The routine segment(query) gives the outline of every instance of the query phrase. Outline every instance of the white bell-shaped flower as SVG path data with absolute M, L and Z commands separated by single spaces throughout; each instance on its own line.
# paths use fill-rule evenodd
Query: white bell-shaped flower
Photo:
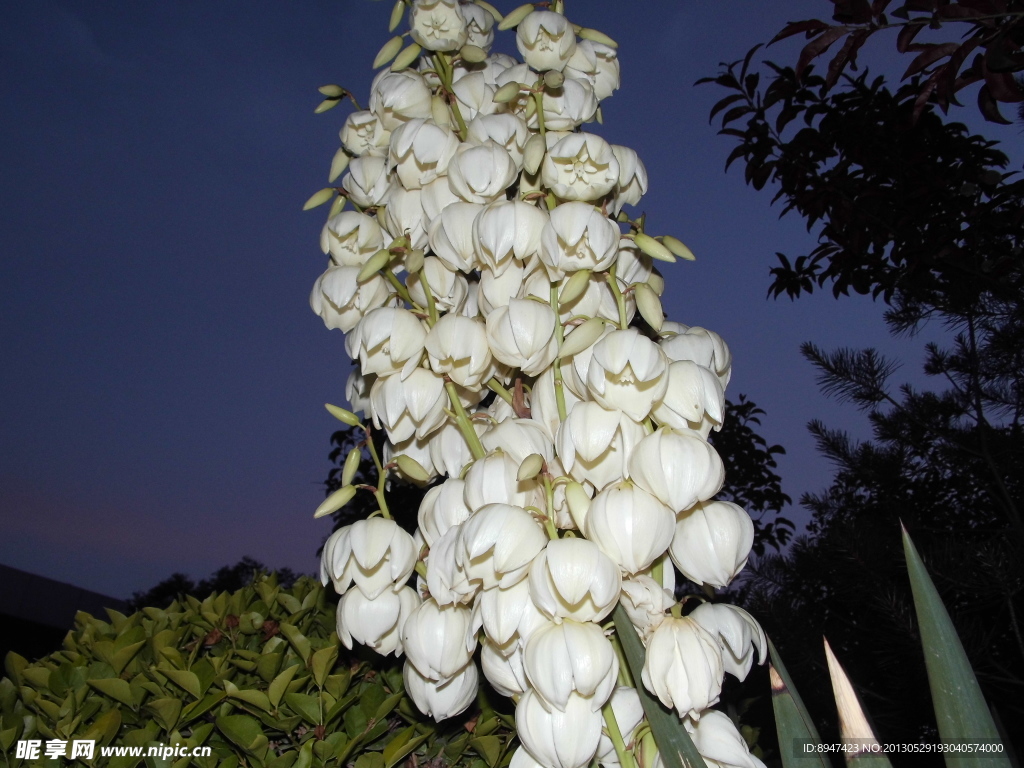
M 595 120 L 599 102 L 592 85 L 587 80 L 567 78 L 558 89 L 546 89 L 543 101 L 543 113 L 546 131 L 572 131 L 583 123 Z M 530 116 L 529 127 L 534 130 L 539 130 L 539 120 L 536 114 Z
M 455 420 L 449 419 L 440 429 L 431 435 L 428 448 L 430 461 L 440 475 L 446 475 L 450 478 L 458 478 L 474 458 L 466 439 Z M 486 428 L 486 422 L 474 419 L 471 423 L 479 436 Z
M 536 631 L 525 646 L 524 663 L 527 676 L 536 691 L 550 707 L 564 712 L 573 693 L 587 698 L 592 708 L 599 710 L 607 701 L 615 687 L 619 666 L 617 657 L 611 643 L 599 625 L 591 622 L 580 622 L 567 619 L 557 623 L 552 623 Z
M 494 374 L 495 369 L 487 339 L 486 328 L 482 319 L 447 314 L 438 321 L 426 336 L 425 345 L 430 365 L 435 372 L 449 376 L 456 384 L 471 389 L 476 389 Z
M 543 506 L 543 489 L 536 479 L 518 480 L 518 473 L 521 462 L 501 450 L 496 450 L 484 457 L 475 461 L 465 475 L 465 499 L 468 506 L 474 511 L 479 510 L 489 504 L 511 504 L 517 507 Z
M 357 280 L 359 267 L 330 267 L 316 280 L 310 295 L 310 308 L 322 318 L 328 328 L 336 328 L 346 333 L 354 328 L 367 312 L 385 305 L 393 295 L 387 281 L 377 274 L 360 284 Z
M 518 174 L 518 169 L 508 151 L 496 142 L 490 140 L 480 144 L 462 143 L 448 166 L 448 179 L 451 190 L 466 202 L 477 203 L 490 203 L 504 196 L 506 190 L 515 180 Z
M 447 127 L 439 126 L 426 119 L 412 119 L 400 126 L 391 134 L 388 153 L 389 161 L 403 187 L 407 189 L 418 189 L 445 174 L 449 163 L 460 143 L 457 135 Z
M 340 138 L 343 146 L 347 152 L 354 156 L 369 155 L 382 156 L 386 155 L 390 137 L 390 133 L 382 124 L 377 115 L 368 110 L 352 112 L 347 118 L 340 132 Z
M 443 208 L 438 216 L 432 220 L 428 232 L 431 251 L 450 269 L 468 272 L 476 268 L 476 255 L 474 247 L 474 223 L 484 207 L 480 205 L 458 201 Z
M 506 504 L 495 503 L 480 508 L 461 526 L 456 561 L 464 570 L 471 583 L 480 583 L 484 590 L 499 586 L 507 587 L 527 577 L 531 562 L 546 544 L 547 538 L 537 521 L 524 509 Z
M 519 696 L 531 688 L 524 667 L 524 654 L 523 649 L 518 643 L 514 643 L 509 653 L 502 653 L 492 641 L 485 639 L 481 644 L 480 662 L 483 675 L 499 694 L 508 697 Z
M 572 478 L 582 483 L 587 482 L 599 489 L 619 480 L 626 475 L 626 467 L 635 446 L 641 441 L 645 433 L 642 425 L 634 421 L 620 411 L 606 409 L 596 403 L 583 402 L 576 405 L 559 428 L 556 438 L 556 450 L 565 469 Z
M 485 265 L 480 272 L 479 291 L 479 306 L 482 313 L 486 316 L 501 307 L 506 307 L 511 300 L 517 297 L 517 293 L 527 275 L 540 273 L 546 281 L 546 274 L 543 269 L 535 268 L 531 274 L 529 267 L 539 266 L 536 259 L 532 259 L 527 266 L 515 259 L 509 258 L 505 264 L 501 266 L 502 271 L 498 274 Z
M 475 633 L 471 629 L 472 613 L 469 608 L 459 605 L 439 606 L 435 600 L 428 598 L 406 616 L 401 635 L 403 647 L 407 658 L 425 679 L 443 682 L 457 675 L 470 661 L 477 644 Z
M 474 602 L 474 628 L 481 628 L 496 650 L 504 654 L 510 654 L 516 644 L 523 645 L 537 628 L 546 625 L 548 619 L 540 613 L 532 599 L 528 581 L 524 579 L 506 587 L 495 587 L 480 591 Z
M 421 189 L 421 200 L 428 223 L 428 232 L 432 226 L 441 212 L 454 203 L 461 203 L 461 199 L 451 191 L 448 181 L 447 176 L 442 176 L 426 185 Z
M 646 168 L 635 151 L 627 147 L 619 145 L 612 145 L 612 150 L 618 162 L 619 168 L 619 174 L 612 206 L 612 211 L 617 214 L 626 205 L 636 206 L 648 190 L 648 174 Z
M 500 106 L 494 99 L 495 87 L 487 81 L 486 76 L 481 72 L 469 72 L 453 84 L 452 91 L 464 120 L 472 120 L 478 117 L 493 114 Z
M 467 43 L 488 51 L 493 43 L 495 18 L 481 6 L 470 3 L 461 6 L 466 19 Z
M 486 319 L 487 338 L 492 354 L 501 362 L 513 367 L 520 368 L 525 375 L 536 376 L 548 367 L 558 354 L 558 342 L 555 334 L 557 319 L 554 311 L 549 305 L 530 300 L 511 299 L 507 306 L 497 308 Z
M 508 768 L 545 768 L 545 766 L 538 762 L 524 747 L 520 746 L 514 752 Z
M 614 717 L 622 738 L 627 745 L 634 740 L 630 737 L 643 720 L 645 716 L 639 696 L 635 688 L 628 686 L 617 686 L 613 692 L 609 700 Z M 612 740 L 603 732 L 596 757 L 599 763 L 606 768 L 612 768 L 619 765 L 618 759 Z
M 542 232 L 540 257 L 554 279 L 564 273 L 584 269 L 599 271 L 607 269 L 615 260 L 620 234 L 616 224 L 604 216 L 590 204 L 585 202 L 569 202 L 558 206 L 549 213 L 549 219 Z
M 725 412 L 725 395 L 720 380 L 712 371 L 689 360 L 673 361 L 669 366 L 667 376 L 668 388 L 661 402 L 656 405 L 652 412 L 653 418 L 661 425 L 682 429 L 689 428 L 701 428 L 706 424 L 709 431 L 712 425 L 722 423 Z
M 404 236 L 409 239 L 409 247 L 423 250 L 427 245 L 427 220 L 421 202 L 421 193 L 419 189 L 408 190 L 397 184 L 392 187 L 381 223 L 385 233 L 394 239 Z
M 531 418 L 544 430 L 549 439 L 554 440 L 561 422 L 555 391 L 554 368 L 549 368 L 536 379 L 533 386 L 530 400 Z M 576 396 L 563 382 L 562 389 L 562 394 L 567 416 L 581 399 Z
M 627 480 L 606 487 L 595 496 L 586 514 L 585 535 L 592 541 L 627 573 L 634 574 L 648 567 L 670 547 L 675 529 L 675 520 L 672 510 L 656 498 Z
M 592 708 L 590 700 L 577 694 L 571 693 L 564 709 L 548 709 L 543 700 L 536 691 L 530 690 L 523 695 L 516 706 L 515 720 L 517 733 L 523 745 L 540 764 L 552 768 L 584 768 L 594 756 L 599 745 L 603 722 L 601 712 Z
M 391 191 L 391 178 L 388 172 L 386 158 L 369 155 L 353 158 L 341 184 L 351 200 L 362 209 L 386 204 Z
M 642 675 L 642 684 L 668 708 L 675 708 L 681 717 L 687 715 L 697 719 L 701 712 L 718 701 L 721 692 L 724 675 L 721 649 L 714 637 L 690 617 L 675 618 L 670 616 L 665 619 L 649 638 Z
M 534 11 L 524 18 L 518 26 L 516 36 L 517 47 L 526 64 L 538 71 L 554 70 L 560 71 L 565 67 L 576 48 L 576 37 L 572 26 L 566 17 L 560 14 L 548 11 Z
M 587 384 L 589 370 L 596 344 L 605 338 L 616 330 L 616 326 L 609 324 L 604 324 L 590 345 L 572 355 L 569 361 L 571 363 L 563 369 L 563 375 L 565 386 L 571 390 L 581 399 L 589 401 L 593 399 Z M 571 339 L 571 333 L 566 334 L 566 339 Z M 589 332 L 593 333 L 593 327 Z
M 594 134 L 584 133 L 572 133 L 556 143 L 546 154 L 541 169 L 541 181 L 559 198 L 565 200 L 594 201 L 604 196 L 614 188 L 619 178 L 619 165 L 611 146 L 602 138 Z
M 461 4 L 456 0 L 413 0 L 409 18 L 410 32 L 413 40 L 426 50 L 435 51 L 451 51 L 461 48 L 467 41 L 467 21 Z
M 666 323 L 662 328 L 660 345 L 671 360 L 691 360 L 698 364 L 715 372 L 721 381 L 723 389 L 727 387 L 731 374 L 732 359 L 730 350 L 722 338 L 716 333 L 698 326 L 689 327 L 676 323 Z
M 388 437 L 393 443 L 401 442 L 414 435 L 421 438 L 426 437 L 444 424 L 447 418 L 444 411 L 448 404 L 443 379 L 429 370 L 422 368 L 415 368 L 404 377 L 399 374 L 378 377 L 371 390 L 371 401 L 374 424 L 378 429 L 382 427 L 387 431 Z
M 450 529 L 469 518 L 471 511 L 464 502 L 463 495 L 465 482 L 457 477 L 450 477 L 444 482 L 431 488 L 425 493 L 418 509 L 418 529 L 429 547 Z
M 662 427 L 638 442 L 629 462 L 629 475 L 636 484 L 659 499 L 677 513 L 714 496 L 721 488 L 724 481 L 724 467 L 715 449 L 694 430 Z
M 755 619 L 748 613 L 739 607 L 723 603 L 703 603 L 688 615 L 719 639 L 723 649 L 723 664 L 726 671 L 741 680 L 745 679 L 753 663 L 755 649 L 760 663 L 764 663 L 767 653 L 767 639 L 763 630 Z
M 367 598 L 360 589 L 348 590 L 342 597 L 337 610 L 337 633 L 343 645 L 351 650 L 354 642 L 364 645 L 383 655 L 395 654 L 402 655 L 400 632 L 406 617 L 421 602 L 416 593 L 411 587 L 402 587 L 397 590 L 388 589 L 373 599 Z
M 346 380 L 345 396 L 355 413 L 362 413 L 368 416 L 370 411 L 369 394 L 372 384 L 376 377 L 372 374 L 364 375 L 357 366 L 350 373 Z
M 470 603 L 477 589 L 469 583 L 464 571 L 456 563 L 456 548 L 461 525 L 456 525 L 448 530 L 431 545 L 426 562 L 426 572 L 425 581 L 431 598 L 441 606 Z
M 754 527 L 750 517 L 742 508 L 732 502 L 722 501 L 708 501 L 698 504 L 680 514 L 670 550 L 672 560 L 683 575 L 698 585 L 707 584 L 720 588 L 727 587 L 745 566 L 753 543 Z
M 531 134 L 525 122 L 518 116 L 508 113 L 498 114 L 479 114 L 467 124 L 467 138 L 469 142 L 480 144 L 492 140 L 505 148 L 508 152 L 517 168 L 521 170 L 523 163 L 523 155 L 526 143 Z
M 641 636 L 646 641 L 654 630 L 660 625 L 675 602 L 672 593 L 649 576 L 640 573 L 622 581 L 622 593 L 620 601 L 631 622 Z
M 378 116 L 385 129 L 393 131 L 406 121 L 411 119 L 431 117 L 432 111 L 431 107 L 432 91 L 425 78 L 418 73 L 408 70 L 393 72 L 385 69 L 375 77 L 372 83 L 368 109 Z
M 375 218 L 355 211 L 344 211 L 328 219 L 322 230 L 320 242 L 324 254 L 330 254 L 331 260 L 338 266 L 361 266 L 384 245 L 384 237 Z
M 616 261 L 616 276 L 628 285 L 644 282 L 648 282 L 654 273 L 653 260 L 641 251 L 631 239 L 624 238 L 620 240 Z
M 641 421 L 648 416 L 654 404 L 665 396 L 669 383 L 667 375 L 668 360 L 657 344 L 641 334 L 637 329 L 631 329 L 612 331 L 594 345 L 592 358 L 587 371 L 587 387 L 594 400 L 607 408 L 617 408 L 636 421 Z
M 387 375 L 399 372 L 410 359 L 421 355 L 428 335 L 420 321 L 411 311 L 400 308 L 383 307 L 369 311 L 346 338 L 346 350 L 350 357 L 359 361 L 363 374 Z
M 553 442 L 541 426 L 532 420 L 512 417 L 501 421 L 483 435 L 482 442 L 487 451 L 495 451 L 499 448 L 519 466 L 529 455 L 538 454 L 549 463 L 554 457 Z
M 576 48 L 562 73 L 568 78 L 585 79 L 593 86 L 597 100 L 603 100 L 611 96 L 620 87 L 620 67 L 616 49 L 608 45 L 588 40 L 578 40 Z
M 479 682 L 479 674 L 475 665 L 471 663 L 448 680 L 442 683 L 428 679 L 419 673 L 415 667 L 407 661 L 403 671 L 404 687 L 418 709 L 438 722 L 459 714 L 467 709 L 476 699 Z
M 717 710 L 708 710 L 696 721 L 684 720 L 684 724 L 690 733 L 693 743 L 709 768 L 765 768 L 765 764 L 758 758 L 751 754 L 744 738 L 727 714 Z
M 321 558 L 321 579 L 324 584 L 331 580 L 337 593 L 344 594 L 353 583 L 370 599 L 376 598 L 386 590 L 401 586 L 410 576 L 418 556 L 418 549 L 414 544 L 412 536 L 397 525 L 394 520 L 374 516 L 340 528 L 330 536 L 324 546 Z
M 497 276 L 501 275 L 513 259 L 523 262 L 540 253 L 542 233 L 548 221 L 548 215 L 537 207 L 521 201 L 499 201 L 487 207 L 474 222 L 474 243 L 480 262 Z
M 426 438 L 419 438 L 414 436 L 395 444 L 388 440 L 384 445 L 384 463 L 389 464 L 400 456 L 405 456 L 415 461 L 426 472 L 426 479 L 407 475 L 401 467 L 397 468 L 398 475 L 406 481 L 424 488 L 437 477 L 438 472 L 433 463 L 429 450 L 434 437 Z
M 429 256 L 424 259 L 423 267 L 416 273 L 407 278 L 406 285 L 411 299 L 422 307 L 429 307 L 424 281 L 429 288 L 435 307 L 442 312 L 458 312 L 467 299 L 469 291 L 467 279 L 461 271 L 451 269 L 437 257 Z
M 579 538 L 566 538 L 551 541 L 531 564 L 529 579 L 530 592 L 533 601 L 540 611 L 553 620 L 570 619 L 580 622 L 597 622 L 605 618 L 614 608 L 620 597 L 621 579 L 618 567 L 594 542 Z

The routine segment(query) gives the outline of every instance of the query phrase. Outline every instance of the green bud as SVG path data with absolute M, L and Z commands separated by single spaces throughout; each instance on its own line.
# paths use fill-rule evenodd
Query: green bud
M 347 425 L 355 427 L 362 427 L 362 422 L 357 415 L 352 412 L 335 405 L 325 403 L 325 407 L 330 414 Z
M 651 288 L 659 297 L 664 294 L 665 286 L 664 277 L 655 271 L 649 276 L 647 283 Z
M 580 325 L 567 335 L 559 351 L 559 357 L 565 358 L 570 357 L 590 347 L 600 337 L 604 327 L 604 321 L 599 318 L 591 318 Z
M 343 485 L 350 485 L 360 465 L 362 457 L 361 449 L 355 448 L 349 452 L 342 470 L 341 481 Z
M 690 249 L 684 243 L 671 236 L 667 235 L 660 238 L 661 242 L 674 254 L 685 260 L 694 261 L 696 258 Z
M 577 33 L 578 37 L 609 46 L 616 49 L 618 46 L 617 42 L 605 34 L 593 29 L 587 28 L 580 28 Z
M 314 518 L 319 518 L 333 513 L 349 503 L 356 494 L 357 489 L 350 485 L 346 485 L 329 495 L 317 508 L 314 513 Z
M 664 320 L 664 315 L 661 300 L 647 283 L 640 283 L 635 285 L 634 292 L 637 308 L 644 320 L 657 332 L 661 330 Z
M 603 110 L 601 105 L 599 103 L 597 110 L 595 114 L 595 119 L 598 124 L 603 124 Z
M 339 99 L 345 95 L 346 91 L 338 85 L 330 84 L 319 87 L 318 90 L 321 94 L 328 98 Z
M 405 263 L 406 270 L 410 273 L 417 273 L 423 268 L 424 260 L 424 251 L 421 249 L 412 249 L 406 254 Z
M 400 24 L 404 15 L 405 9 L 405 4 L 404 0 L 397 0 L 392 10 L 389 23 L 389 31 L 394 31 Z
M 444 101 L 440 96 L 434 95 L 431 100 L 431 105 L 432 119 L 438 126 L 445 127 L 449 127 L 451 123 L 450 113 L 448 107 Z
M 394 36 L 385 43 L 378 53 L 373 62 L 372 67 L 375 69 L 382 67 L 396 57 L 402 48 L 403 42 L 401 36 Z
M 538 475 L 542 469 L 544 464 L 544 459 L 540 454 L 534 453 L 525 458 L 519 468 L 517 475 L 517 481 L 523 481 L 530 480 Z
M 529 98 L 526 103 L 524 117 L 528 121 L 536 114 L 537 108 L 537 100 L 533 98 Z
M 534 133 L 527 142 L 524 149 L 524 169 L 528 175 L 533 175 L 537 173 L 543 161 L 546 151 L 546 144 L 544 136 Z
M 484 0 L 474 0 L 474 2 L 485 10 L 494 18 L 495 22 L 500 23 L 503 18 L 499 11 L 492 5 Z
M 498 29 L 503 31 L 515 28 L 531 13 L 535 10 L 534 4 L 526 4 L 516 8 L 504 17 L 502 21 L 498 24 Z
M 545 73 L 543 78 L 546 87 L 553 90 L 561 88 L 564 82 L 564 76 L 561 71 L 550 70 Z
M 414 63 L 418 58 L 422 50 L 421 46 L 417 43 L 413 43 L 401 51 L 391 66 L 391 71 L 396 72 L 405 69 Z
M 578 529 L 583 530 L 585 521 L 591 502 L 590 498 L 581 484 L 575 481 L 570 481 L 565 488 L 565 497 L 571 515 Z
M 386 249 L 381 249 L 374 254 L 363 266 L 357 276 L 357 282 L 362 282 L 374 275 L 386 266 L 389 262 L 391 258 L 391 253 Z
M 341 213 L 347 203 L 347 197 L 340 195 L 333 200 L 328 215 L 328 219 Z
M 559 295 L 559 304 L 569 304 L 584 293 L 589 285 L 591 274 L 591 270 L 587 269 L 582 269 L 574 273 L 564 285 Z
M 473 45 L 467 44 L 460 50 L 460 54 L 463 60 L 470 63 L 479 63 L 485 61 L 487 57 L 487 53 L 480 47 Z
M 320 190 L 314 194 L 307 200 L 303 206 L 303 210 L 309 210 L 324 204 L 330 200 L 337 192 L 334 188 L 329 187 Z
M 339 148 L 332 159 L 329 176 L 329 182 L 333 182 L 345 171 L 349 164 L 350 158 L 343 148 Z
M 414 481 L 425 482 L 429 481 L 429 476 L 424 468 L 414 459 L 404 454 L 396 456 L 396 463 L 399 471 Z
M 493 97 L 493 101 L 497 103 L 506 103 L 512 101 L 518 97 L 520 91 L 523 87 L 520 83 L 512 81 L 506 84 L 497 90 Z
M 641 251 L 654 259 L 672 263 L 676 261 L 675 257 L 667 247 L 657 240 L 643 233 L 636 233 L 634 241 Z
M 326 99 L 319 104 L 318 104 L 314 111 L 315 114 L 320 114 L 329 110 L 336 106 L 341 102 L 337 99 Z

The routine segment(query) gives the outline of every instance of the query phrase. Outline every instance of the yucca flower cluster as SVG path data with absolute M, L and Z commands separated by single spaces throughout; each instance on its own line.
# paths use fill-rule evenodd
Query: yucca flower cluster
M 754 528 L 743 508 L 713 498 L 724 482 L 723 464 L 706 437 L 721 425 L 732 356 L 714 331 L 664 321 L 660 297 L 666 285 L 653 263 L 693 257 L 685 245 L 671 237 L 652 237 L 624 211 L 647 191 L 648 174 L 634 150 L 611 144 L 583 126 L 600 119 L 600 103 L 619 87 L 619 63 L 612 39 L 569 22 L 558 0 L 547 10 L 525 5 L 503 18 L 485 1 L 399 0 L 391 29 L 408 13 L 410 31 L 383 46 L 367 109 L 348 115 L 331 173 L 342 185 L 314 195 L 313 203 L 335 199 L 320 242 L 331 263 L 313 287 L 311 306 L 327 325 L 345 332 L 347 353 L 359 364 L 347 384 L 347 400 L 388 436 L 382 456 L 366 444 L 381 476 L 380 513 L 335 531 L 323 550 L 322 577 L 341 594 L 337 626 L 342 642 L 405 656 L 405 687 L 420 709 L 440 720 L 464 711 L 476 697 L 480 671 L 495 690 L 515 700 L 520 747 L 512 761 L 514 767 L 581 768 L 596 758 L 602 765 L 651 768 L 659 759 L 634 685 L 642 684 L 679 715 L 707 760 L 718 765 L 759 766 L 729 718 L 714 710 L 726 672 L 743 679 L 766 640 L 752 617 L 734 606 L 707 602 L 685 613 L 674 597 L 677 573 L 697 584 L 724 588 L 745 567 Z M 382 492 L 389 472 L 427 487 L 414 536 L 393 521 Z M 616 633 L 637 632 L 647 648 L 641 681 L 629 675 Z M 316 512 L 330 515 L 359 492 L 351 483 L 362 454 L 357 448 L 345 463 L 343 484 Z M 496 28 L 514 29 L 521 60 L 490 50 Z M 634 626 L 603 624 L 620 603 Z M 336 416 L 354 426 L 364 423 L 355 413 L 331 407 Z M 348 92 L 326 85 L 328 107 Z

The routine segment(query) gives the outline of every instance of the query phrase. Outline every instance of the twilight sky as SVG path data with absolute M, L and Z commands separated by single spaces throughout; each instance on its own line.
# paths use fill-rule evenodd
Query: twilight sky
M 178 570 L 199 578 L 248 554 L 271 565 L 311 572 L 330 521 L 310 518 L 322 494 L 333 421 L 321 404 L 341 401 L 349 365 L 340 331 L 328 331 L 307 306 L 309 289 L 326 264 L 317 244 L 325 209 L 302 213 L 302 201 L 323 185 L 348 106 L 314 116 L 318 85 L 335 82 L 351 88 L 365 105 L 374 54 L 386 39 L 390 3 L 359 0 L 172 2 L 37 0 L 0 9 L 0 562 L 121 598 Z M 570 19 L 618 39 L 624 88 L 604 104 L 605 124 L 591 130 L 637 150 L 650 171 L 650 191 L 642 204 L 652 233 L 677 235 L 698 255 L 698 262 L 665 268 L 667 317 L 722 333 L 734 353 L 733 399 L 743 392 L 764 408 L 763 435 L 788 448 L 779 470 L 793 499 L 827 484 L 829 465 L 817 455 L 803 425 L 814 416 L 864 435 L 863 419 L 821 396 L 797 348 L 806 339 L 824 346 L 874 346 L 905 357 L 904 374 L 917 380 L 923 342 L 942 330 L 896 345 L 886 335 L 879 306 L 861 298 L 835 302 L 827 292 L 794 302 L 765 299 L 774 252 L 805 253 L 813 243 L 796 217 L 779 221 L 767 195 L 745 187 L 739 167 L 727 177 L 722 166 L 732 144 L 707 123 L 708 109 L 725 92 L 692 83 L 768 39 L 788 20 L 828 15 L 826 0 L 792 0 L 785 3 L 569 0 Z M 888 39 L 863 52 L 863 61 L 892 61 Z M 1020 129 L 983 126 L 984 134 L 1016 144 Z M 796 43 L 770 51 L 776 61 L 794 61 Z

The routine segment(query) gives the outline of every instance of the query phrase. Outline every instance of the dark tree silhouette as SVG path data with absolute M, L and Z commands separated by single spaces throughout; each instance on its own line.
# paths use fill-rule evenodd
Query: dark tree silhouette
M 222 592 L 234 592 L 254 582 L 258 575 L 272 572 L 263 563 L 245 555 L 241 560 L 233 565 L 224 565 L 210 576 L 197 582 L 181 572 L 176 572 L 148 590 L 134 593 L 129 605 L 133 612 L 145 607 L 164 608 L 176 599 L 189 595 L 202 600 L 210 595 Z M 279 584 L 289 589 L 299 575 L 288 568 L 274 570 Z

